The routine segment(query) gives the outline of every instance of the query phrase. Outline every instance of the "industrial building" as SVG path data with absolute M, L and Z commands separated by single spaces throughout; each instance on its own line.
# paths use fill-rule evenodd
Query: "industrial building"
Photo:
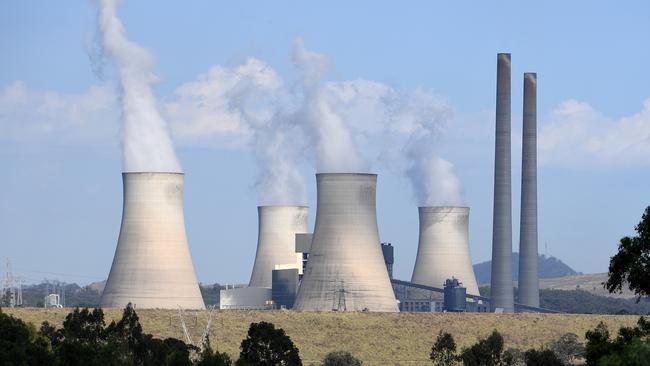
M 108 278 L 101 299 L 101 306 L 124 308 L 129 302 L 140 308 L 157 308 L 176 309 L 180 307 L 188 309 L 201 309 L 205 308 L 196 277 L 186 237 L 183 208 L 183 187 L 184 177 L 182 173 L 133 172 L 123 174 L 123 208 L 122 221 L 116 251 Z

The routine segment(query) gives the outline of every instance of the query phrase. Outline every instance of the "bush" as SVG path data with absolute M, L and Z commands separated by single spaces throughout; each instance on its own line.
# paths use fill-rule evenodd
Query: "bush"
M 563 366 L 564 364 L 555 354 L 554 352 L 548 349 L 540 350 L 531 349 L 526 351 L 524 356 L 526 366 Z
M 348 352 L 340 351 L 335 352 L 331 352 L 326 355 L 323 360 L 323 366 L 361 366 L 363 363 Z
M 561 361 L 565 364 L 572 364 L 575 360 L 583 357 L 585 350 L 584 345 L 578 341 L 578 336 L 573 333 L 565 333 L 558 339 L 550 344 L 550 348 Z
M 470 347 L 463 350 L 460 357 L 465 366 L 500 366 L 509 364 L 508 363 L 503 354 L 504 343 L 503 338 L 498 331 L 494 330 L 490 336 L 484 339 L 479 340 L 478 342 Z
M 248 333 L 247 338 L 242 341 L 241 346 L 240 358 L 235 365 L 245 365 L 274 366 L 278 365 L 291 366 L 302 366 L 302 362 L 299 356 L 299 350 L 281 328 L 276 329 L 272 323 L 262 322 L 258 323 L 251 323 Z
M 229 366 L 233 364 L 229 356 L 225 353 L 221 353 L 217 351 L 213 351 L 210 345 L 209 337 L 206 337 L 205 341 L 203 345 L 203 350 L 200 355 L 200 359 L 194 364 L 197 366 Z
M 439 366 L 449 366 L 454 365 L 459 358 L 456 354 L 456 344 L 454 339 L 452 335 L 446 332 L 443 333 L 441 329 L 438 335 L 434 344 L 431 349 L 430 358 L 434 365 Z

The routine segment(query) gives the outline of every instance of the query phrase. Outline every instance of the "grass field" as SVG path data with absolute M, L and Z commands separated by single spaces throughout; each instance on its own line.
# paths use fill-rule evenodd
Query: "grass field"
M 364 365 L 427 365 L 430 348 L 440 329 L 452 334 L 461 347 L 472 344 L 480 337 L 487 336 L 494 328 L 502 333 L 506 342 L 506 347 L 525 348 L 542 346 L 566 332 L 576 333 L 584 340 L 585 332 L 603 321 L 615 332 L 620 326 L 629 326 L 636 323 L 638 316 L 532 314 L 423 313 L 320 313 L 285 311 L 214 311 L 210 336 L 213 346 L 237 359 L 240 344 L 251 322 L 268 321 L 284 329 L 298 347 L 305 365 L 317 362 L 328 352 L 338 350 L 349 351 L 364 361 Z M 172 337 L 184 339 L 180 319 L 176 310 L 137 310 L 145 331 L 160 337 Z M 46 320 L 59 326 L 70 309 L 55 309 L 18 308 L 2 310 L 37 325 Z M 186 324 L 196 340 L 200 337 L 207 319 L 207 312 L 185 311 Z M 105 310 L 107 322 L 121 316 L 121 310 Z

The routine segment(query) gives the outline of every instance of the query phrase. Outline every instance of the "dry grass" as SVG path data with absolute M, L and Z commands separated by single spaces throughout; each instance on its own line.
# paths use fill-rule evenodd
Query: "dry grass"
M 452 334 L 461 347 L 474 343 L 478 338 L 487 336 L 494 328 L 503 334 L 508 347 L 524 348 L 537 347 L 546 344 L 567 332 L 577 333 L 584 340 L 585 331 L 596 326 L 599 321 L 606 323 L 610 329 L 615 330 L 622 326 L 630 326 L 636 323 L 638 316 L 531 314 L 488 314 L 468 313 L 464 314 L 442 313 L 318 313 L 287 311 L 215 311 L 210 335 L 213 346 L 237 359 L 240 341 L 245 337 L 250 322 L 269 321 L 285 330 L 299 348 L 301 356 L 306 365 L 321 360 L 326 353 L 337 350 L 348 351 L 364 361 L 364 365 L 428 365 L 428 353 L 440 329 Z M 137 310 L 144 330 L 160 337 L 173 337 L 184 339 L 177 311 L 171 310 Z M 7 312 L 37 325 L 46 320 L 59 326 L 70 309 L 2 309 Z M 186 311 L 186 322 L 195 338 L 199 337 L 206 321 L 207 313 Z M 122 316 L 119 309 L 104 310 L 109 321 Z

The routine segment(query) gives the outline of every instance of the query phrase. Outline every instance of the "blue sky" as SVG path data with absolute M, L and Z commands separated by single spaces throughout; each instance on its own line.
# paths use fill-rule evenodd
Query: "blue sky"
M 125 1 L 118 12 L 130 39 L 153 52 L 160 81 L 154 89 L 161 105 L 168 106 L 179 100 L 183 86 L 198 80 L 216 65 L 231 70 L 252 57 L 270 66 L 289 87 L 298 79 L 291 57 L 295 39 L 300 36 L 308 49 L 325 56 L 329 63 L 328 81 L 370 80 L 408 95 L 418 90 L 443 98 L 454 113 L 434 142 L 437 152 L 452 164 L 461 184 L 464 202 L 471 207 L 471 250 L 474 263 L 490 257 L 496 52 L 511 52 L 513 63 L 513 245 L 518 248 L 518 231 L 522 73 L 538 72 L 538 122 L 540 135 L 539 204 L 539 250 L 557 256 L 580 272 L 604 272 L 621 236 L 631 234 L 650 198 L 650 90 L 650 46 L 650 4 L 643 1 L 620 3 L 594 1 L 498 2 L 408 2 L 219 2 Z M 55 2 L 14 0 L 0 4 L 0 163 L 3 167 L 0 182 L 0 255 L 11 258 L 16 271 L 32 282 L 46 277 L 85 283 L 107 277 L 116 243 L 121 214 L 121 123 L 115 73 L 108 64 L 99 77 L 93 70 L 90 55 L 95 39 L 96 9 L 92 1 Z M 232 142 L 228 133 L 212 132 L 209 139 L 187 136 L 170 120 L 173 141 L 186 176 L 186 227 L 200 282 L 247 282 L 256 250 L 257 163 L 248 144 Z M 371 169 L 379 174 L 378 213 L 381 239 L 396 245 L 396 277 L 409 279 L 417 247 L 417 204 L 405 176 L 371 160 Z M 315 212 L 315 166 L 303 161 L 298 168 L 305 179 L 312 223 Z

